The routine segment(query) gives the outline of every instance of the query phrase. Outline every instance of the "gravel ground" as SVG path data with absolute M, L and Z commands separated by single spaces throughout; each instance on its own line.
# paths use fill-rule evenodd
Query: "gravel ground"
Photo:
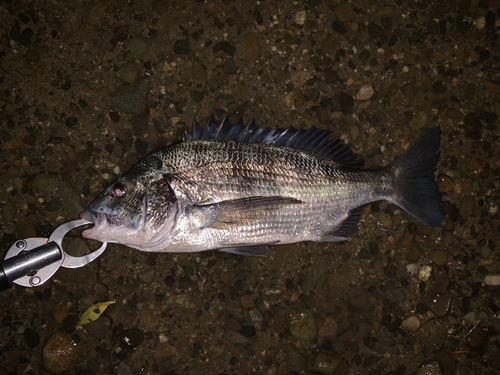
M 181 140 L 184 127 L 195 115 L 204 120 L 213 112 L 219 120 L 228 112 L 232 121 L 242 117 L 267 126 L 331 129 L 365 158 L 368 167 L 388 164 L 431 126 L 440 125 L 443 133 L 437 176 L 447 215 L 442 228 L 430 229 L 391 204 L 379 203 L 366 207 L 358 234 L 342 244 L 303 243 L 273 247 L 267 258 L 247 258 L 215 252 L 188 254 L 150 254 L 111 244 L 99 260 L 79 270 L 61 270 L 45 285 L 32 289 L 16 286 L 2 293 L 0 304 L 0 375 L 64 373 L 71 374 L 336 374 L 497 374 L 500 370 L 500 308 L 499 201 L 500 10 L 497 0 L 391 1 L 356 0 L 349 3 L 321 1 L 191 1 L 167 0 L 54 2 L 54 1 L 0 1 L 0 247 L 6 249 L 18 238 L 46 236 L 59 224 L 74 219 L 108 183 L 148 153 Z M 100 319 L 83 326 L 76 325 L 82 313 L 94 303 L 114 300 Z M 89 245 L 76 234 L 64 245 L 76 255 L 89 250 Z

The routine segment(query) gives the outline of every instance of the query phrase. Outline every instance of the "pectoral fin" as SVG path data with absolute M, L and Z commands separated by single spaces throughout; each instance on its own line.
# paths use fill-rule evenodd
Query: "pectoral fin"
M 208 218 L 205 227 L 217 229 L 231 229 L 250 224 L 263 218 L 271 213 L 282 209 L 289 205 L 303 203 L 302 201 L 292 198 L 274 196 L 272 197 L 251 197 L 224 201 L 209 205 L 197 206 Z

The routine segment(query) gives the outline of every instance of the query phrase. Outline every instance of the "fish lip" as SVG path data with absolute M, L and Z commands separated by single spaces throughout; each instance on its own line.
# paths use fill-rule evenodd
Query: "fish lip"
M 108 215 L 104 213 L 99 213 L 89 209 L 81 212 L 79 215 L 80 218 L 86 220 L 90 221 L 95 225 L 88 229 L 83 231 L 81 234 L 83 238 L 92 238 L 92 235 L 101 227 L 106 224 Z

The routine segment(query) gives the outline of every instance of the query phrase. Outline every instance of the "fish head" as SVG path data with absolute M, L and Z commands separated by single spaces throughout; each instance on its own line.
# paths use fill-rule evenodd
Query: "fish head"
M 106 188 L 90 205 L 86 210 L 80 213 L 80 218 L 92 221 L 94 226 L 82 232 L 82 237 L 103 242 L 119 243 L 146 251 L 153 251 L 165 246 L 173 229 L 177 212 L 177 199 L 170 185 L 168 176 L 158 166 L 158 161 L 154 162 L 146 158 L 124 174 Z

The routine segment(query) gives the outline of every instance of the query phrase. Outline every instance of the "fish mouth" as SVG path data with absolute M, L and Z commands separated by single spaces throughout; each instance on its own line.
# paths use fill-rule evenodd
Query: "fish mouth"
M 86 220 L 90 221 L 95 225 L 88 229 L 84 230 L 81 234 L 83 238 L 92 239 L 98 239 L 92 236 L 92 235 L 104 226 L 106 225 L 107 219 L 107 214 L 103 213 L 99 213 L 89 209 L 86 210 L 81 212 L 79 215 L 80 218 Z

